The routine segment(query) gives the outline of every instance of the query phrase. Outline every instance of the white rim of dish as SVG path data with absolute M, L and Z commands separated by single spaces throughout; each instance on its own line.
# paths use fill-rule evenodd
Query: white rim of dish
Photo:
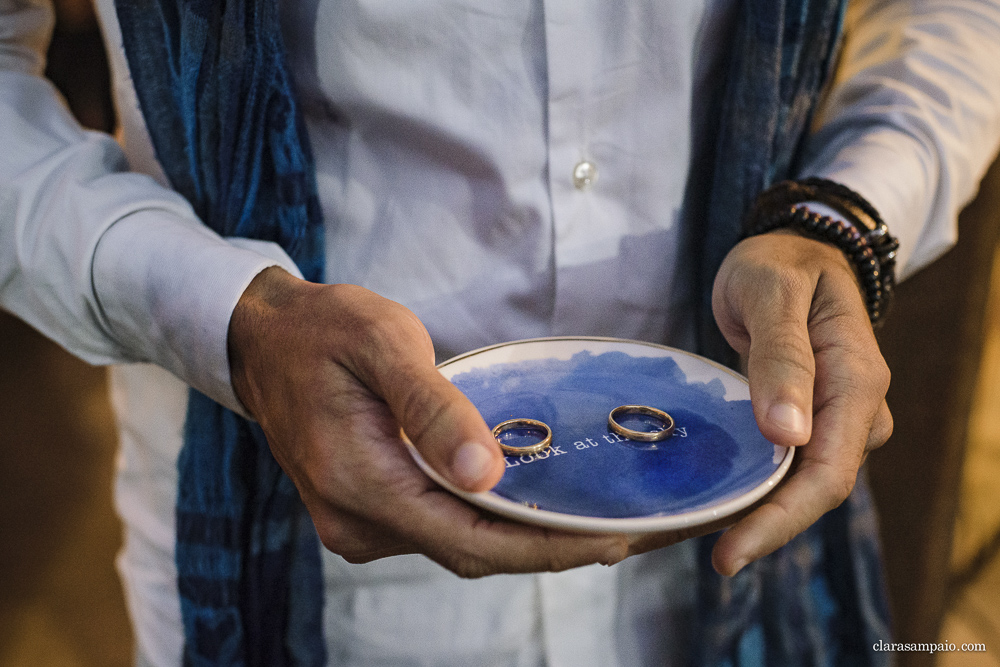
M 536 525 L 585 532 L 612 533 L 647 533 L 674 530 L 707 524 L 730 516 L 748 507 L 762 498 L 774 488 L 787 472 L 794 456 L 794 448 L 774 446 L 786 451 L 776 470 L 758 485 L 741 495 L 710 507 L 677 514 L 623 518 L 592 517 L 532 508 L 491 491 L 473 493 L 459 489 L 446 480 L 426 462 L 404 434 L 403 438 L 417 464 L 428 476 L 445 489 L 475 505 L 505 517 Z M 499 348 L 537 343 L 567 341 L 609 343 L 651 347 L 694 358 L 730 375 L 745 383 L 747 378 L 720 364 L 680 349 L 652 343 L 615 338 L 587 336 L 560 336 L 513 341 L 484 347 L 459 355 L 438 365 L 439 370 L 474 355 Z

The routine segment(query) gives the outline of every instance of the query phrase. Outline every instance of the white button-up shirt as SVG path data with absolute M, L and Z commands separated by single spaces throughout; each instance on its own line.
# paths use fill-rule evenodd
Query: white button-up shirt
M 594 0 L 415 0 L 401 4 L 361 0 L 302 0 L 282 6 L 286 40 L 307 119 L 327 229 L 327 281 L 356 283 L 409 306 L 427 325 L 441 357 L 498 341 L 552 334 L 601 334 L 691 346 L 691 220 L 684 203 L 709 142 L 705 101 L 720 80 L 733 12 L 733 0 L 601 2 Z M 221 239 L 200 225 L 182 199 L 164 188 L 128 75 L 112 0 L 98 2 L 108 40 L 124 155 L 109 138 L 79 130 L 39 76 L 47 12 L 30 3 L 0 0 L 0 129 L 6 144 L 0 166 L 0 301 L 84 359 L 97 363 L 148 361 L 160 364 L 123 366 L 113 373 L 113 396 L 122 429 L 117 502 L 126 525 L 126 546 L 120 562 L 143 661 L 177 665 L 182 640 L 173 559 L 173 509 L 187 382 L 237 410 L 226 357 L 227 320 L 244 287 L 264 267 L 289 260 L 272 244 Z M 854 2 L 838 83 L 830 90 L 804 172 L 841 181 L 870 198 L 899 238 L 902 273 L 931 260 L 953 240 L 955 215 L 998 146 L 1000 12 L 995 1 Z M 633 559 L 613 568 L 591 567 L 556 575 L 506 576 L 463 582 L 421 557 L 399 557 L 355 567 L 328 553 L 325 621 L 333 664 L 479 664 L 622 665 L 668 663 L 684 652 L 692 601 L 690 548 L 682 546 Z

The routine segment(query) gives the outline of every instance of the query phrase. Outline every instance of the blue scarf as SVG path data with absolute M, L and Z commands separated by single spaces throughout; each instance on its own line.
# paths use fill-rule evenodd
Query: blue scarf
M 699 540 L 698 613 L 692 645 L 692 664 L 702 667 L 768 666 L 857 666 L 890 664 L 889 656 L 869 648 L 881 638 L 890 636 L 887 602 L 878 544 L 877 522 L 863 474 L 854 492 L 845 502 L 777 552 L 750 565 L 730 580 L 716 574 L 710 563 L 716 535 Z M 713 280 L 726 254 L 743 235 L 743 219 L 757 194 L 775 182 L 795 176 L 795 161 L 836 56 L 846 0 L 744 0 L 741 5 L 729 66 L 707 200 L 702 202 L 705 224 L 700 246 L 700 353 L 734 366 L 735 355 L 718 332 L 710 306 Z
M 322 278 L 322 227 L 308 146 L 285 63 L 276 0 L 117 0 L 117 9 L 130 69 L 157 156 L 174 187 L 187 197 L 206 224 L 221 233 L 277 241 L 294 258 L 309 281 Z M 185 638 L 186 665 L 319 665 L 325 661 L 321 627 L 321 581 L 316 540 L 294 488 L 275 463 L 260 430 L 192 390 L 179 469 L 176 560 Z M 710 302 L 712 281 L 725 254 L 741 238 L 743 215 L 758 192 L 789 174 L 836 52 L 845 0 L 744 0 L 740 5 L 725 88 L 716 108 L 720 122 L 709 180 L 688 203 L 706 222 L 700 242 L 700 351 L 723 361 L 732 354 L 715 327 Z M 870 505 L 861 492 L 790 546 L 728 581 L 717 576 L 709 565 L 710 537 L 701 546 L 698 649 L 692 660 L 700 665 L 868 664 L 871 653 L 858 646 L 873 632 L 887 632 Z M 798 637 L 807 618 L 824 637 Z
M 323 268 L 323 229 L 308 142 L 286 66 L 276 1 L 221 2 L 210 0 L 121 0 L 116 4 L 130 70 L 158 159 L 174 188 L 187 198 L 206 225 L 225 236 L 240 236 L 277 242 L 287 251 L 309 281 L 321 281 Z M 322 665 L 326 659 L 321 627 L 322 589 L 317 540 L 294 487 L 272 457 L 261 429 L 193 390 L 189 399 L 184 445 L 179 460 L 179 484 L 176 512 L 177 539 L 175 556 L 185 637 L 184 665 Z
M 711 307 L 712 284 L 725 255 L 743 237 L 743 220 L 756 196 L 773 183 L 794 176 L 794 161 L 807 132 L 816 103 L 829 76 L 838 46 L 846 0 L 743 0 L 731 46 L 726 84 L 719 114 L 720 119 L 707 202 L 701 202 L 707 224 L 701 227 L 699 283 L 700 287 L 699 351 L 706 356 L 735 365 L 735 355 L 717 329 Z

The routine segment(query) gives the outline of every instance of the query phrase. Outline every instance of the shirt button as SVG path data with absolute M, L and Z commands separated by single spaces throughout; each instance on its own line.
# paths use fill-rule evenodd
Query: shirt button
M 596 182 L 598 174 L 596 165 L 589 161 L 584 160 L 578 163 L 573 170 L 573 181 L 574 185 L 577 189 L 584 190 L 588 189 Z

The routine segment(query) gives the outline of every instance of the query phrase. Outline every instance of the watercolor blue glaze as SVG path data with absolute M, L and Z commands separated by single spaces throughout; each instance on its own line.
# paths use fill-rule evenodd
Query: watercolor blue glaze
M 585 350 L 567 360 L 545 359 L 496 364 L 453 375 L 451 380 L 477 406 L 490 427 L 511 418 L 533 418 L 547 423 L 553 431 L 553 448 L 537 456 L 508 456 L 506 473 L 493 492 L 508 500 L 552 511 L 589 517 L 624 518 L 671 515 L 702 509 L 742 495 L 763 483 L 778 468 L 774 446 L 759 433 L 749 400 L 725 400 L 723 383 L 717 378 L 707 382 L 690 381 L 672 357 L 634 357 L 622 352 L 591 353 Z M 674 417 L 677 427 L 674 436 L 658 443 L 636 443 L 616 437 L 606 426 L 610 410 L 622 404 L 642 404 L 662 409 Z M 531 444 L 532 434 L 508 434 L 508 444 Z

